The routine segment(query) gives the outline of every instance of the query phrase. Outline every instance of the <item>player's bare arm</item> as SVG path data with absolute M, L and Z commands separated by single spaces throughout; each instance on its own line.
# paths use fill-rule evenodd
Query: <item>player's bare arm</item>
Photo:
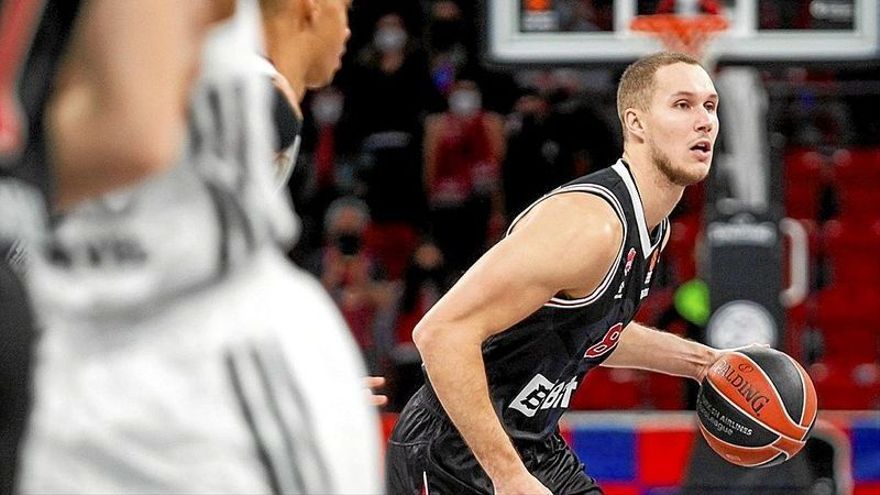
M 224 1 L 181 2 L 173 0 L 143 0 L 135 2 L 120 2 L 116 0 L 91 0 L 85 7 L 71 43 L 71 49 L 60 72 L 57 91 L 49 106 L 49 132 L 57 176 L 57 206 L 62 208 L 117 187 L 125 186 L 172 165 L 184 135 L 185 113 L 189 86 L 196 74 L 202 38 L 210 23 L 230 14 L 232 2 Z
M 518 223 L 516 229 L 484 255 L 420 322 L 414 334 L 414 340 L 421 353 L 430 380 L 444 408 L 495 485 L 496 493 L 549 493 L 524 467 L 491 404 L 480 345 L 489 337 L 502 332 L 532 313 L 558 293 L 574 298 L 590 292 L 597 287 L 613 262 L 622 240 L 622 227 L 611 207 L 603 199 L 583 193 L 568 193 L 546 199 Z
M 601 365 L 607 367 L 635 368 L 695 379 L 700 382 L 711 365 L 720 355 L 719 351 L 699 343 L 676 336 L 676 335 L 650 328 L 636 322 L 631 322 L 622 333 L 616 349 Z M 661 249 L 665 249 L 671 234 L 670 228 L 663 237 Z
M 705 345 L 665 332 L 650 328 L 632 321 L 622 333 L 616 349 L 602 365 L 608 367 L 637 368 L 701 381 L 709 367 L 720 357 L 721 352 Z

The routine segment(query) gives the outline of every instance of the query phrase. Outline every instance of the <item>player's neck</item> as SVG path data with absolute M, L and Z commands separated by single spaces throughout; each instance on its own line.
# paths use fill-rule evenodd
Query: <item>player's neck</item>
M 291 86 L 286 77 L 278 71 L 273 80 L 274 85 L 284 94 L 294 111 L 297 117 L 302 121 L 303 117 L 301 107 L 301 100 L 302 100 Z
M 671 213 L 680 200 L 685 188 L 673 183 L 651 162 L 650 157 L 645 153 L 640 153 L 627 150 L 623 153 L 623 158 L 627 163 L 640 194 L 646 222 L 648 228 L 652 229 Z

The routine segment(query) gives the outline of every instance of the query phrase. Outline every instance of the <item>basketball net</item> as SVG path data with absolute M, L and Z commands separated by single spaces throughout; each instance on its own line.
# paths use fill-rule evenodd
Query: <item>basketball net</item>
M 632 31 L 654 36 L 660 40 L 667 50 L 689 54 L 701 62 L 708 71 L 714 70 L 716 59 L 706 45 L 715 36 L 728 28 L 729 23 L 715 0 L 678 0 L 678 6 L 676 0 L 661 0 L 655 14 L 635 16 L 629 25 Z

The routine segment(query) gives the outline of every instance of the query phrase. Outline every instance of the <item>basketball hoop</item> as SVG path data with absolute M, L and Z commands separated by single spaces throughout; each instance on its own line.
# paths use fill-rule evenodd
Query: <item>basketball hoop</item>
M 706 57 L 705 48 L 708 41 L 717 34 L 726 30 L 729 24 L 724 15 L 715 14 L 684 15 L 680 14 L 662 13 L 663 14 L 643 15 L 634 17 L 630 25 L 632 31 L 645 33 L 658 37 L 668 50 L 686 53 L 701 61 L 708 71 L 713 69 L 711 61 Z

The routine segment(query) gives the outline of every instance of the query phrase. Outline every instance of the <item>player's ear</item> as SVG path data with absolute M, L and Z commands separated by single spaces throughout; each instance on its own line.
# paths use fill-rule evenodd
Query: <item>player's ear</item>
M 641 113 L 637 109 L 631 108 L 627 108 L 624 112 L 624 118 L 625 132 L 628 132 L 636 136 L 643 140 L 645 135 L 644 124 Z

